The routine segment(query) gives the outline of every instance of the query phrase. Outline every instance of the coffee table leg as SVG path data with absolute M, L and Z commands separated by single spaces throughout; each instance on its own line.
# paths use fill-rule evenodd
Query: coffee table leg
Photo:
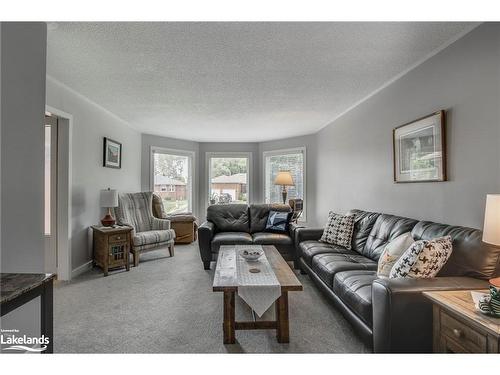
M 224 291 L 224 297 L 223 319 L 224 319 L 223 326 L 224 344 L 235 344 L 235 291 Z
M 276 302 L 276 306 L 277 336 L 277 341 L 280 343 L 289 343 L 289 327 L 288 304 L 288 291 L 283 291 L 281 295 Z

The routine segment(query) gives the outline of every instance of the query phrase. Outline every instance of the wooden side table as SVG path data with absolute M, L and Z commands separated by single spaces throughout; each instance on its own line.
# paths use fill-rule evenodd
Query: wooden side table
M 470 291 L 440 291 L 438 292 L 424 292 L 423 294 L 433 302 L 433 350 L 437 353 L 500 353 L 500 319 L 485 315 L 475 310 L 474 304 L 471 296 Z M 489 292 L 486 290 L 480 292 Z
M 132 228 L 128 226 L 110 227 L 92 226 L 93 232 L 93 256 L 95 265 L 96 265 L 102 268 L 105 276 L 107 276 L 109 269 L 120 267 L 125 267 L 128 272 L 130 269 L 130 261 L 129 257 L 131 245 L 131 236 Z

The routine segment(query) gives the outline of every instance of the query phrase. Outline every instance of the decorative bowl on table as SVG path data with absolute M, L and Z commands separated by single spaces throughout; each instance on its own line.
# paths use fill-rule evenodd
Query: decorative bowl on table
M 247 261 L 256 261 L 264 254 L 263 250 L 257 249 L 244 249 L 240 251 L 240 256 Z

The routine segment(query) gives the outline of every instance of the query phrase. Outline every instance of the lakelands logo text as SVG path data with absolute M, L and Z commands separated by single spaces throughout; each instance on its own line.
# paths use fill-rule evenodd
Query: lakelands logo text
M 38 352 L 42 352 L 46 350 L 49 343 L 49 338 L 44 335 L 40 337 L 32 337 L 24 335 L 15 335 L 19 333 L 19 331 L 15 329 L 12 330 L 2 329 L 0 335 L 0 343 L 2 346 L 9 345 L 1 350 L 5 351 L 17 351 Z

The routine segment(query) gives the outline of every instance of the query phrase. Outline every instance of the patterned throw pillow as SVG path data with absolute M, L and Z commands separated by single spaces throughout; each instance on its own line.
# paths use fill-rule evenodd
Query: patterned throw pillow
M 410 232 L 407 232 L 397 237 L 387 244 L 384 249 L 379 259 L 378 264 L 377 276 L 383 278 L 388 278 L 391 270 L 394 265 L 401 256 L 414 242 Z
M 348 215 L 346 216 L 337 214 L 330 211 L 327 223 L 323 232 L 323 234 L 320 240 L 322 242 L 345 247 L 346 249 L 350 249 L 354 226 L 355 215 Z
M 292 213 L 290 212 L 286 212 L 270 211 L 266 225 L 265 231 L 274 232 L 287 232 L 289 223 Z
M 452 242 L 451 235 L 439 238 L 430 241 L 424 240 L 417 241 L 410 246 L 394 265 L 390 273 L 390 278 L 430 278 L 435 277 L 447 261 L 452 253 Z

